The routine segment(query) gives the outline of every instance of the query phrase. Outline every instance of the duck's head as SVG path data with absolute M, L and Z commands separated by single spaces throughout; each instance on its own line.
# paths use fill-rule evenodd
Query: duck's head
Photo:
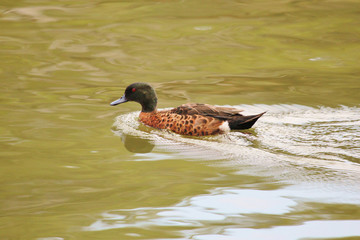
M 140 103 L 142 107 L 142 112 L 151 112 L 155 110 L 156 108 L 157 102 L 157 98 L 156 94 L 154 90 L 149 84 L 145 83 L 133 83 L 127 87 L 124 94 L 120 99 L 114 101 L 109 105 L 113 106 L 130 101 L 134 101 Z

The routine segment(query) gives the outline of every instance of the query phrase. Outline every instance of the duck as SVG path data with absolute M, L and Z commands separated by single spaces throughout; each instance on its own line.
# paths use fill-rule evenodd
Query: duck
M 230 107 L 215 106 L 207 104 L 193 103 L 189 103 L 181 105 L 178 107 L 166 110 L 157 110 L 157 96 L 155 90 L 150 84 L 142 82 L 137 82 L 129 85 L 126 89 L 122 97 L 110 103 L 111 106 L 113 106 L 131 101 L 139 103 L 142 108 L 139 117 L 139 121 L 148 126 L 159 129 L 166 129 L 181 135 L 198 136 L 205 136 L 210 135 L 225 134 L 233 130 L 242 130 L 251 128 L 255 123 L 265 112 L 255 115 L 249 115 L 245 116 L 241 114 L 242 110 Z

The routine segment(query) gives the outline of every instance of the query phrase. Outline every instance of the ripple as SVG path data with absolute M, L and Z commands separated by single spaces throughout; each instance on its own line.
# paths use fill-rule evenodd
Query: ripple
M 88 72 L 89 75 L 96 75 L 103 76 L 107 75 L 106 73 L 102 71 L 98 68 L 88 63 L 79 61 L 64 61 L 54 64 L 45 65 L 40 67 L 32 68 L 29 74 L 39 76 L 48 76 L 53 73 L 59 71 L 65 71 L 84 72 Z
M 355 107 L 352 108 L 346 107 L 335 108 L 321 107 L 287 112 L 286 111 L 280 114 L 271 114 L 261 122 L 259 132 L 259 138 L 261 138 L 261 147 L 266 150 L 283 152 L 290 155 L 306 157 L 325 160 L 350 161 L 359 163 L 360 149 L 360 117 L 360 109 Z
M 206 147 L 210 144 L 212 149 L 219 151 L 225 154 L 229 153 L 241 155 L 245 147 L 253 152 L 257 152 L 277 154 L 282 153 L 291 156 L 308 157 L 312 159 L 327 160 L 338 160 L 343 161 L 350 160 L 358 163 L 360 154 L 360 108 L 352 107 L 327 108 L 327 107 L 314 108 L 298 105 L 238 105 L 239 108 L 247 109 L 245 114 L 250 114 L 265 110 L 269 111 L 256 124 L 254 130 L 246 131 L 242 132 L 234 131 L 227 135 L 212 136 L 200 138 L 182 136 L 163 130 L 158 130 L 144 126 L 137 121 L 138 112 L 118 116 L 114 125 L 116 132 L 145 138 L 164 145 L 193 145 Z M 240 147 L 237 151 L 234 146 Z
M 19 16 L 19 17 L 8 17 L 5 19 L 10 20 L 15 20 L 13 21 L 22 20 L 20 17 L 24 17 L 29 18 L 38 22 L 44 23 L 58 21 L 55 17 L 51 17 L 45 14 L 46 11 L 50 10 L 54 10 L 65 11 L 63 12 L 69 11 L 67 8 L 55 6 L 36 6 L 34 7 L 30 7 L 14 8 L 6 12 L 6 14 L 13 13 L 14 13 Z

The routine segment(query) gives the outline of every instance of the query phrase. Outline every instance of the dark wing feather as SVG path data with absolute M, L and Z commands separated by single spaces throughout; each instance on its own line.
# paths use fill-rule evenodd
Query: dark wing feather
M 184 104 L 178 107 L 171 110 L 172 113 L 182 114 L 189 115 L 198 115 L 209 116 L 224 120 L 227 120 L 235 116 L 241 116 L 243 115 L 239 113 L 244 110 L 242 110 L 235 108 L 214 106 L 207 104 L 187 103 L 189 104 Z
M 170 112 L 179 114 L 184 115 L 198 115 L 212 117 L 224 121 L 228 121 L 230 129 L 235 130 L 247 129 L 252 127 L 255 122 L 266 112 L 255 115 L 251 115 L 245 116 L 239 113 L 243 110 L 235 108 L 223 107 L 219 107 L 206 104 L 200 104 L 190 103 L 188 104 L 184 104 L 176 108 L 170 110 Z

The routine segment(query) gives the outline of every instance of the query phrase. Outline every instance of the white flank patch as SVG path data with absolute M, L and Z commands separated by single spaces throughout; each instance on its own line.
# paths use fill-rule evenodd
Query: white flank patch
M 219 128 L 223 133 L 227 133 L 230 132 L 230 129 L 228 121 L 224 121 L 219 127 Z

